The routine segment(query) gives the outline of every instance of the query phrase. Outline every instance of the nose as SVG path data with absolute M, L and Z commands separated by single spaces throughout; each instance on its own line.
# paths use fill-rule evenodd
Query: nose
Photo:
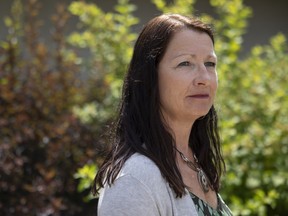
M 194 84 L 199 86 L 203 85 L 204 86 L 210 85 L 211 78 L 208 71 L 207 72 L 207 67 L 206 69 L 205 65 L 199 65 L 198 67 L 197 74 L 194 81 L 196 82 Z

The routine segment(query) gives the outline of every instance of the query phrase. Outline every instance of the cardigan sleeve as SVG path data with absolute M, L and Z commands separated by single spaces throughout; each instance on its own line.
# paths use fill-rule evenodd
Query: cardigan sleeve
M 148 216 L 160 216 L 159 210 L 151 192 L 151 189 L 149 188 L 140 181 L 134 177 L 130 175 L 125 175 L 118 178 L 110 187 L 106 185 L 100 195 L 98 207 L 98 215 L 101 216 Z

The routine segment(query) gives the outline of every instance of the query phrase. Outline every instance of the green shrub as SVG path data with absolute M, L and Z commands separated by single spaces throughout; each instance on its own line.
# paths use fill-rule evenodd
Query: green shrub
M 88 201 L 89 185 L 97 169 L 95 165 L 101 162 L 101 156 L 110 145 L 102 134 L 107 130 L 106 126 L 114 117 L 120 96 L 122 81 L 130 59 L 136 34 L 130 28 L 139 22 L 132 12 L 137 8 L 127 0 L 119 0 L 113 12 L 104 12 L 97 5 L 80 1 L 73 1 L 68 8 L 71 14 L 78 18 L 81 28 L 64 38 L 63 28 L 69 16 L 63 6 L 58 8 L 58 13 L 53 18 L 55 23 L 54 46 L 49 47 L 39 39 L 38 31 L 40 23 L 37 14 L 39 10 L 37 1 L 31 0 L 27 6 L 28 13 L 22 11 L 21 1 L 17 0 L 12 11 L 12 17 L 5 20 L 10 32 L 5 40 L 1 42 L 0 55 L 0 168 L 1 181 L 0 215 L 16 215 L 45 214 L 62 215 L 89 214 L 96 211 L 94 201 Z M 218 58 L 219 89 L 216 104 L 220 119 L 220 126 L 223 143 L 223 151 L 227 164 L 227 172 L 224 177 L 221 194 L 236 215 L 285 215 L 288 211 L 286 190 L 288 185 L 288 161 L 287 157 L 288 147 L 287 89 L 288 47 L 284 34 L 276 34 L 268 45 L 253 47 L 249 53 L 241 58 L 239 54 L 249 18 L 252 13 L 251 9 L 244 5 L 242 0 L 210 0 L 210 4 L 215 10 L 217 18 L 201 13 L 201 19 L 212 23 L 216 30 L 216 42 L 215 47 Z M 193 14 L 195 0 L 178 0 L 168 3 L 164 0 L 150 0 L 159 11 L 187 14 Z M 89 51 L 89 56 L 80 58 L 67 45 L 66 40 L 76 48 L 83 48 Z M 80 71 L 88 72 L 88 76 L 82 83 Z M 24 21 L 22 13 L 26 14 Z
M 0 74 L 0 177 L 0 215 L 74 215 L 80 212 L 84 212 L 85 204 L 82 200 L 86 195 L 77 193 L 77 181 L 72 177 L 78 168 L 88 162 L 90 158 L 95 158 L 95 137 L 87 127 L 81 123 L 73 113 L 73 106 L 83 103 L 85 99 L 82 95 L 83 84 L 80 80 L 79 69 L 74 52 L 67 47 L 64 36 L 64 27 L 69 16 L 64 6 L 59 6 L 53 18 L 55 27 L 52 37 L 54 44 L 50 47 L 40 40 L 38 33 L 41 24 L 38 17 L 39 5 L 38 1 L 29 1 L 23 11 L 21 0 L 13 2 L 12 16 L 4 19 L 9 31 L 6 40 L 1 41 Z
M 286 40 L 284 35 L 280 34 L 271 39 L 271 44 L 266 46 L 256 46 L 244 57 L 240 58 L 239 54 L 248 22 L 252 12 L 250 8 L 244 5 L 242 0 L 227 1 L 223 0 L 210 0 L 210 4 L 216 11 L 217 19 L 206 14 L 201 14 L 201 19 L 212 23 L 217 31 L 215 48 L 219 59 L 218 70 L 220 83 L 216 105 L 220 116 L 220 126 L 223 142 L 223 149 L 227 164 L 227 173 L 223 180 L 222 195 L 230 206 L 235 215 L 283 215 L 288 212 L 286 191 L 287 187 L 287 171 L 288 166 L 287 155 L 288 142 L 287 123 L 288 119 L 285 114 L 287 107 L 287 71 L 288 65 Z M 194 13 L 194 0 L 179 0 L 168 3 L 164 0 L 151 0 L 159 11 L 180 13 L 189 15 Z M 81 8 L 82 16 L 91 20 L 98 20 L 100 12 L 96 15 L 91 13 L 87 16 L 83 11 L 88 11 Z M 101 43 L 97 38 L 97 30 L 91 39 L 90 44 Z M 93 32 L 93 25 L 85 25 L 88 20 L 82 20 L 88 32 Z M 98 8 L 94 5 L 85 5 L 81 3 L 85 8 Z M 115 43 L 105 40 L 107 48 Z M 118 62 L 114 61 L 110 67 L 117 68 Z M 128 62 L 119 62 L 120 68 Z M 109 15 L 101 12 L 102 18 Z M 109 51 L 117 52 L 110 47 Z M 92 57 L 102 59 L 97 57 L 98 53 Z M 113 86 L 113 79 L 109 85 Z M 97 119 L 102 117 L 95 115 Z M 113 69 L 105 72 L 110 73 Z

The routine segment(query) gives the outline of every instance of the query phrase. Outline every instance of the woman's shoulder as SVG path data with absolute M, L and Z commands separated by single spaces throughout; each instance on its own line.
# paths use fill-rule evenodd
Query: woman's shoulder
M 185 195 L 181 199 L 176 197 L 176 195 L 170 187 L 169 184 L 162 175 L 159 168 L 152 160 L 145 156 L 137 153 L 135 153 L 126 161 L 115 181 L 112 185 L 106 185 L 100 194 L 98 211 L 99 215 L 175 215 L 197 215 L 196 211 L 193 206 L 193 202 L 189 195 Z
M 143 165 L 150 169 L 151 168 L 153 169 L 158 168 L 157 166 L 151 159 L 144 155 L 139 153 L 134 153 L 128 158 L 125 164 L 125 168 L 127 167 L 132 168 L 140 166 L 144 166 Z
M 163 182 L 165 182 L 157 165 L 149 158 L 143 155 L 138 153 L 134 153 L 125 163 L 120 173 L 119 177 L 128 175 L 137 179 L 141 181 L 141 182 L 145 182 L 158 181 L 158 183 Z
M 161 175 L 160 171 L 153 161 L 141 154 L 135 153 L 126 161 L 115 181 L 114 181 L 112 185 L 106 185 L 100 193 L 98 209 L 98 215 L 159 215 L 159 211 L 161 215 L 173 215 L 170 197 L 166 182 Z

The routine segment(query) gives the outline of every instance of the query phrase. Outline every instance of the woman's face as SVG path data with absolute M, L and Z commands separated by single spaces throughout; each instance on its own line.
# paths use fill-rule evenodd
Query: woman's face
M 214 47 L 211 38 L 205 33 L 187 29 L 175 33 L 170 42 L 162 59 L 159 63 L 158 69 L 160 100 L 160 106 L 162 114 L 166 121 L 186 121 L 193 122 L 198 118 L 207 114 L 213 104 L 218 84 L 216 68 L 217 59 L 214 51 Z

